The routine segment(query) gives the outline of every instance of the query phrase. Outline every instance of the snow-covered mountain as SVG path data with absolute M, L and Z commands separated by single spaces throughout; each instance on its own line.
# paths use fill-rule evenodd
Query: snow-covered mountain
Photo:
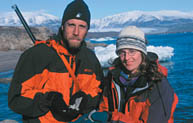
M 53 30 L 57 29 L 59 27 L 60 23 L 60 19 L 57 17 L 47 13 L 43 11 L 37 11 L 33 12 L 22 12 L 22 14 L 28 25 L 33 26 L 45 26 Z M 22 25 L 18 17 L 15 12 L 6 12 L 8 13 L 4 13 L 0 14 L 0 26 L 22 26 Z
M 95 32 L 106 31 L 118 31 L 122 28 L 129 25 L 135 25 L 143 29 L 144 31 L 149 32 L 163 32 L 168 31 L 172 28 L 175 28 L 172 26 L 177 26 L 181 25 L 188 26 L 185 24 L 191 24 L 193 28 L 193 12 L 189 12 L 173 11 L 163 11 L 165 10 L 161 11 L 148 12 L 140 11 L 132 11 L 118 14 L 110 16 L 105 17 L 100 19 L 92 20 L 91 25 L 91 31 Z
M 153 33 L 167 32 L 188 31 L 193 31 L 193 12 L 170 11 L 164 11 L 164 10 L 162 11 L 154 11 L 150 12 L 140 11 L 131 11 L 123 13 L 117 14 L 99 19 L 91 20 L 91 27 L 90 32 L 103 32 L 114 31 L 118 31 L 122 28 L 129 25 L 135 25 L 139 27 L 146 32 Z M 23 15 L 25 19 L 30 26 L 45 26 L 51 29 L 55 32 L 57 30 L 61 23 L 61 19 L 55 16 L 49 14 L 43 11 L 39 11 L 35 12 L 22 12 Z M 21 25 L 20 21 L 17 16 L 16 13 L 12 12 L 7 12 L 9 13 L 0 13 L 0 26 L 16 26 Z

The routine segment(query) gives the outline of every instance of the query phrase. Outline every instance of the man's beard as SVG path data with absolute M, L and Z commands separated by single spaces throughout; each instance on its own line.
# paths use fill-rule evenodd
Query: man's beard
M 81 42 L 83 41 L 72 42 L 68 41 L 68 44 L 69 48 L 79 48 L 81 46 Z
M 85 36 L 84 36 L 83 40 L 82 40 L 77 37 L 70 37 L 68 41 L 67 36 L 63 33 L 65 32 L 61 31 L 61 34 L 63 42 L 66 46 L 66 47 L 70 53 L 74 55 L 78 53 L 82 44 L 83 44 Z M 75 39 L 79 40 L 76 42 L 70 42 L 69 40 L 74 40 Z
M 74 55 L 75 53 L 76 55 L 78 51 L 79 52 L 82 42 L 82 41 L 77 42 L 73 42 L 67 41 L 67 47 L 70 53 Z

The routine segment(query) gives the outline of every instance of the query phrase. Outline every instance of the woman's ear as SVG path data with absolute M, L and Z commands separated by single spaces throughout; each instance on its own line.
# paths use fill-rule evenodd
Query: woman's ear
M 64 30 L 64 26 L 62 24 L 61 28 L 62 32 Z

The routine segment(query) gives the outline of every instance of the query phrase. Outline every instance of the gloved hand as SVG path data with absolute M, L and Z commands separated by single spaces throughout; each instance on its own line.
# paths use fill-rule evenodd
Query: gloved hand
M 90 113 L 88 116 L 88 119 L 92 121 L 92 122 L 99 123 L 107 123 L 107 120 L 108 122 L 111 118 L 111 114 L 105 111 L 101 112 L 99 112 L 94 110 L 91 112 Z
M 52 114 L 56 120 L 61 121 L 67 122 L 72 120 L 76 118 L 79 114 L 78 111 L 72 109 L 68 107 L 64 100 L 63 99 L 63 95 L 61 93 L 55 92 L 48 92 L 47 98 L 48 100 L 52 100 L 51 107 L 50 105 L 50 110 Z
M 76 93 L 71 97 L 70 101 L 70 105 L 68 107 L 67 105 L 63 99 L 63 95 L 61 93 L 55 92 L 48 92 L 47 98 L 48 100 L 52 100 L 52 105 L 51 103 L 50 109 L 52 113 L 52 114 L 56 120 L 61 121 L 68 122 L 76 118 L 83 111 L 88 99 L 87 100 L 87 96 L 84 92 L 80 91 Z
M 77 111 L 82 114 L 83 114 L 84 110 L 87 105 L 88 99 L 87 95 L 83 92 L 81 91 L 79 91 L 73 95 L 72 96 L 70 100 L 70 104 L 69 108 Z
M 68 107 L 64 101 L 63 99 L 63 95 L 61 93 L 57 92 L 48 92 L 47 95 L 47 100 L 50 100 L 51 102 L 50 109 L 59 110 L 63 111 L 61 110 L 67 110 L 68 108 Z
M 103 111 L 105 112 L 99 112 L 95 110 L 91 111 L 89 114 L 85 114 L 75 121 L 73 122 L 69 122 L 72 123 L 108 123 L 106 122 L 110 121 L 111 117 L 111 114 L 107 112 Z

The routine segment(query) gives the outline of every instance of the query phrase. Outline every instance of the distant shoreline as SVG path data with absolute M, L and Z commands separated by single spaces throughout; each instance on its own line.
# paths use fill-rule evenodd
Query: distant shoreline
M 0 51 L 0 72 L 8 72 L 6 71 L 12 70 L 14 69 L 20 56 L 22 52 L 23 51 L 15 50 L 9 50 L 7 51 Z
M 13 50 L 10 50 L 6 51 L 0 51 L 0 72 L 7 72 L 11 70 L 14 70 L 20 56 L 22 52 L 23 51 Z M 6 84 L 10 83 L 12 78 L 0 78 L 0 83 Z
M 117 37 L 119 33 L 120 32 L 113 31 L 109 31 L 111 32 L 88 32 L 86 39 L 87 38 L 88 39 L 97 38 L 112 37 Z M 146 33 L 146 35 L 153 35 L 168 34 L 183 33 L 192 33 L 193 31 L 176 31 L 172 32 L 163 32 L 157 33 L 159 32 L 155 33 L 151 33 L 153 32 Z

